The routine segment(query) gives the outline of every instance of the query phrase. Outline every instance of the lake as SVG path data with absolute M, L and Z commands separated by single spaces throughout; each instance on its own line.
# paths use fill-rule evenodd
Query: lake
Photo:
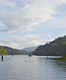
M 66 80 L 66 62 L 57 60 L 55 60 L 51 57 L 49 58 L 41 56 L 42 57 L 38 56 L 32 56 L 32 57 L 21 55 L 18 55 L 14 56 L 4 56 L 4 60 L 3 63 L 0 59 L 0 80 Z M 1 56 L 0 58 L 1 60 Z

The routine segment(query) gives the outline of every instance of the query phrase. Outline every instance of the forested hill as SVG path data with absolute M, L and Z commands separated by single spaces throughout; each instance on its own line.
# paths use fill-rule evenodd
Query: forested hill
M 21 50 L 12 48 L 5 46 L 0 46 L 1 49 L 1 47 L 6 49 L 8 53 L 8 55 L 22 55 L 23 53 L 23 55 L 28 53 L 24 50 Z
M 36 50 L 32 52 L 34 55 L 43 56 L 62 56 L 66 55 L 66 36 L 62 36 L 64 37 L 60 37 L 51 42 L 44 45 L 39 46 Z
M 6 46 L 0 46 L 0 48 L 5 48 L 7 51 L 9 56 L 10 55 L 27 55 L 32 52 L 32 51 L 36 49 L 36 47 L 31 47 L 20 49 L 16 49 Z

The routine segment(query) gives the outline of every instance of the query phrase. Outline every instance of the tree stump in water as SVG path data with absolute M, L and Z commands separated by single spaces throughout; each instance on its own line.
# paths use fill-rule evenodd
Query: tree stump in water
M 2 62 L 3 60 L 3 55 L 2 57 Z

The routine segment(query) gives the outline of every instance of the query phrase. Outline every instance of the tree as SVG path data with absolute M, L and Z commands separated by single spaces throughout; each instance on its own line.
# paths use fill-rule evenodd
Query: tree
M 3 47 L 0 47 L 0 54 L 2 57 L 2 62 L 3 60 L 3 56 L 4 56 L 8 55 L 8 51 Z

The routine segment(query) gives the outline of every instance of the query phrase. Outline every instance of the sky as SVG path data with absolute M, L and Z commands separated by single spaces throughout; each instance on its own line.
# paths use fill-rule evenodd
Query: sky
M 28 47 L 36 46 L 45 44 L 46 43 L 53 40 L 58 37 L 66 35 L 66 0 L 0 0 L 0 45 L 8 46 L 11 47 L 20 49 Z

